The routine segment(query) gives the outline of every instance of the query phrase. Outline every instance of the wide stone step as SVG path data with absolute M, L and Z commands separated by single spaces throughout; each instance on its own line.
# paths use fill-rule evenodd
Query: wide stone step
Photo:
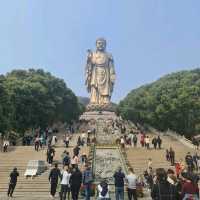
M 36 152 L 32 146 L 28 147 L 18 147 L 12 148 L 12 151 L 5 153 L 0 152 L 0 200 L 7 200 L 6 194 L 7 192 L 9 180 L 9 175 L 15 166 L 17 167 L 20 175 L 18 178 L 18 182 L 14 193 L 15 199 L 20 200 L 45 200 L 50 199 L 49 191 L 50 189 L 50 185 L 48 180 L 49 172 L 51 168 L 47 163 L 48 170 L 42 174 L 33 178 L 29 177 L 28 178 L 24 177 L 24 174 L 29 160 L 42 160 L 46 161 L 46 149 Z M 61 145 L 55 148 L 56 153 L 54 161 L 61 161 L 61 156 L 62 152 L 67 149 Z M 88 147 L 82 147 L 80 153 L 84 152 L 88 155 Z M 72 155 L 73 148 L 68 148 L 67 151 Z M 62 167 L 62 165 L 59 166 Z
M 188 148 L 178 141 L 172 138 L 166 136 L 162 137 L 161 137 L 163 141 L 162 148 L 161 150 L 155 150 L 152 148 L 149 150 L 146 149 L 141 147 L 139 143 L 137 148 L 126 148 L 127 156 L 127 158 L 130 164 L 138 174 L 142 174 L 145 169 L 146 171 L 147 167 L 148 159 L 150 158 L 152 159 L 152 163 L 153 169 L 155 169 L 161 167 L 166 169 L 171 168 L 175 168 L 169 164 L 171 163 L 167 161 L 165 157 L 166 149 L 169 149 L 171 146 L 175 151 L 175 160 L 178 161 L 181 159 L 184 159 L 187 152 L 190 151 L 191 153 L 195 153 L 196 152 L 192 149 Z

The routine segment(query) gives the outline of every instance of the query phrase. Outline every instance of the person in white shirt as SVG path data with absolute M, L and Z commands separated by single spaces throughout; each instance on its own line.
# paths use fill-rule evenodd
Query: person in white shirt
M 123 137 L 122 136 L 120 140 L 121 148 L 123 148 L 124 150 L 125 146 L 125 141 Z
M 66 136 L 65 134 L 64 142 L 67 149 L 69 146 L 69 142 L 70 138 L 68 134 Z
M 70 185 L 69 181 L 71 176 L 71 172 L 70 174 L 69 169 L 66 165 L 62 173 L 62 179 L 60 184 L 61 184 L 60 196 L 60 200 L 66 200 L 66 195 L 68 192 L 68 198 L 69 200 L 70 189 Z
M 55 136 L 53 136 L 51 142 L 51 146 L 54 146 L 57 142 L 57 137 Z
M 149 158 L 147 164 L 147 170 L 149 174 L 150 170 L 150 169 L 154 168 L 152 167 L 153 165 L 152 159 L 150 158 Z
M 128 199 L 131 200 L 132 200 L 132 196 L 134 200 L 137 200 L 137 177 L 134 172 L 133 168 L 129 168 L 129 173 L 126 177 L 126 179 L 128 186 L 127 185 L 128 193 Z
M 72 158 L 71 162 L 72 168 L 75 168 L 75 166 L 78 166 L 79 160 L 78 156 L 74 155 Z
M 149 136 L 146 136 L 145 139 L 145 144 L 147 149 L 151 148 L 150 147 L 150 141 Z
M 8 147 L 9 145 L 9 141 L 7 140 L 6 139 L 3 143 L 3 152 L 7 152 Z
M 98 190 L 99 195 L 98 196 L 98 200 L 109 200 L 110 199 L 109 194 L 109 187 L 107 183 L 106 179 L 103 179 L 100 184 L 99 184 L 97 188 Z
M 85 139 L 86 138 L 86 134 L 84 133 L 81 134 L 81 139 Z M 88 134 L 89 129 L 87 132 Z

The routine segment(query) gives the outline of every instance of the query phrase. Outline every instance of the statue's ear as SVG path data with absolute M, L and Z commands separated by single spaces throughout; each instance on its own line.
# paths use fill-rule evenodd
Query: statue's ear
M 93 55 L 93 52 L 90 50 L 88 50 L 88 56 L 90 59 Z
M 109 60 L 112 62 L 114 62 L 113 57 L 111 54 L 108 54 Z

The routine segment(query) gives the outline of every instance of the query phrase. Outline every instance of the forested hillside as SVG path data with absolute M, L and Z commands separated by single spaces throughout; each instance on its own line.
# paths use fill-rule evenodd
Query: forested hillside
M 77 119 L 81 111 L 81 107 L 76 96 L 74 94 L 66 85 L 64 81 L 51 75 L 51 74 L 40 69 L 38 70 L 31 69 L 27 71 L 25 70 L 15 70 L 5 75 L 6 76 L 0 75 L 0 132 L 4 133 L 11 130 L 18 132 L 23 134 L 25 130 L 30 129 L 28 128 L 44 127 L 53 123 L 53 122 L 60 121 L 68 122 L 74 119 Z
M 137 89 L 131 91 L 124 100 L 121 101 L 118 107 L 118 111 L 122 116 L 123 118 L 131 120 L 135 122 L 150 124 L 156 128 L 162 130 L 170 129 L 190 137 L 191 135 L 195 134 L 200 133 L 200 69 L 197 69 L 189 71 L 182 71 L 175 73 L 170 74 L 165 76 L 154 83 L 145 85 Z
M 79 96 L 78 99 L 81 104 L 85 106 L 87 106 L 89 103 L 90 99 L 87 97 L 83 97 Z

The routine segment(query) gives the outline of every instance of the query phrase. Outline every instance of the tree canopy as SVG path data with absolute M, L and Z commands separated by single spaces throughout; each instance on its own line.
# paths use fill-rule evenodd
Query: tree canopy
M 49 72 L 45 72 L 41 69 L 36 70 L 34 69 L 30 69 L 28 70 L 14 70 L 4 76 L 0 76 L 0 92 L 1 96 L 0 101 L 0 132 L 5 132 L 9 130 L 13 130 L 17 132 L 24 133 L 27 129 L 32 128 L 41 127 L 45 127 L 57 121 L 68 122 L 72 120 L 77 119 L 79 115 L 82 110 L 82 106 L 78 102 L 77 98 L 72 91 L 68 88 L 63 80 L 52 76 Z
M 153 83 L 145 85 L 137 89 L 132 90 L 125 99 L 120 102 L 118 107 L 118 111 L 122 116 L 123 118 L 131 120 L 137 123 L 147 124 L 151 125 L 160 130 L 165 130 L 170 129 L 175 131 L 188 137 L 200 132 L 200 69 L 195 69 L 190 71 L 182 71 L 175 73 L 170 74 L 165 76 Z

